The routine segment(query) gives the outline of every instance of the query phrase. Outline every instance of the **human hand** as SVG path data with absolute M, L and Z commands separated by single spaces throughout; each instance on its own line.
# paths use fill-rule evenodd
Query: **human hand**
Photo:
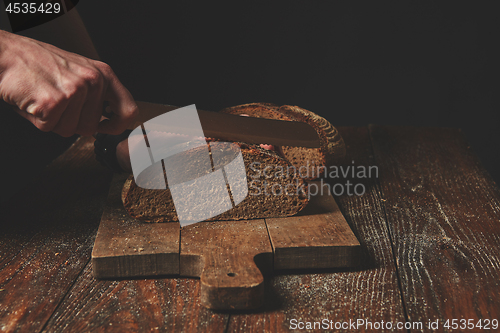
M 91 135 L 98 132 L 116 135 L 124 131 L 133 121 L 139 110 L 130 93 L 120 82 L 108 64 L 65 51 L 48 44 L 0 30 L 0 97 L 6 102 L 15 106 L 18 113 L 43 131 L 52 131 L 62 136 L 68 137 L 74 134 Z M 112 112 L 111 118 L 102 120 L 103 101 L 109 102 L 108 111 Z

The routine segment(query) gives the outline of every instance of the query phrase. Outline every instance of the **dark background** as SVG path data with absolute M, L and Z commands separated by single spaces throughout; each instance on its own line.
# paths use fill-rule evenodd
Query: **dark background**
M 183 106 L 194 103 L 199 108 L 215 111 L 228 106 L 252 102 L 268 102 L 297 105 L 322 115 L 335 126 L 376 124 L 451 127 L 462 128 L 467 139 L 497 183 L 500 179 L 500 133 L 499 30 L 498 7 L 495 3 L 393 2 L 262 2 L 246 4 L 235 2 L 222 5 L 206 2 L 83 0 L 76 6 L 103 61 L 109 63 L 136 100 Z M 59 138 L 51 137 L 56 146 Z

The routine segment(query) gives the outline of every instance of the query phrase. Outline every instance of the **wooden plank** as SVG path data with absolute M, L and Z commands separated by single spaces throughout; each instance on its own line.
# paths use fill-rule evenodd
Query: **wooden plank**
M 370 129 L 377 161 L 380 166 L 380 176 L 389 226 L 393 241 L 408 318 L 413 321 L 439 320 L 441 327 L 449 319 L 470 319 L 474 321 L 500 318 L 500 283 L 500 191 L 482 167 L 458 130 L 437 128 L 404 128 L 373 126 Z
M 77 280 L 42 332 L 171 332 L 223 332 L 227 323 L 228 315 L 212 312 L 201 305 L 199 297 L 200 289 L 200 283 L 198 279 L 174 278 L 119 280 L 121 281 L 98 280 L 93 277 L 91 264 L 89 264 Z
M 246 220 L 244 221 L 231 221 L 203 222 L 183 227 L 181 233 L 181 244 L 180 273 L 184 276 L 200 277 L 201 288 L 200 295 L 202 304 L 212 309 L 248 309 L 260 307 L 264 299 L 264 278 L 262 274 L 272 272 L 272 249 L 264 220 Z
M 284 218 L 270 218 L 266 220 L 274 255 L 274 269 L 308 269 L 321 268 L 350 267 L 358 265 L 360 260 L 360 244 L 346 221 L 331 194 L 329 184 L 317 181 L 310 185 L 310 190 L 318 193 L 310 197 L 310 201 L 305 209 L 296 216 Z
M 179 274 L 179 250 L 180 226 L 179 222 L 165 223 L 144 223 L 131 218 L 124 208 L 121 199 L 121 191 L 128 174 L 121 174 L 113 177 L 108 198 L 103 214 L 92 253 L 92 258 L 94 274 L 97 278 L 112 278 Z
M 21 331 L 31 332 L 41 330 L 77 277 L 90 259 L 91 248 L 102 210 L 102 206 L 110 179 L 110 172 L 96 162 L 93 152 L 93 138 L 80 138 L 72 147 L 47 167 L 35 182 L 15 196 L 2 212 L 10 226 L 6 226 L 7 233 L 0 235 L 3 239 L 10 237 L 19 245 L 16 251 L 11 251 L 0 272 L 0 331 Z M 2 253 L 4 248 L 8 244 L 2 243 Z
M 334 322 L 346 322 L 359 319 L 375 322 L 405 322 L 405 315 L 400 294 L 394 260 L 382 205 L 378 181 L 376 177 L 362 179 L 342 178 L 332 180 L 344 183 L 348 180 L 364 184 L 366 191 L 362 196 L 341 195 L 335 198 L 344 216 L 351 226 L 363 249 L 361 266 L 355 269 L 318 270 L 307 273 L 302 270 L 295 274 L 288 272 L 284 275 L 278 275 L 270 279 L 270 286 L 263 309 L 259 313 L 245 314 L 231 314 L 227 332 L 239 332 L 243 329 L 248 332 L 290 332 L 292 327 L 291 323 L 292 319 L 312 322 L 326 319 Z M 369 134 L 367 128 L 338 128 L 347 146 L 347 155 L 343 167 L 352 165 L 369 167 L 375 165 Z M 371 330 L 360 327 L 361 332 Z M 338 331 L 333 328 L 324 331 Z

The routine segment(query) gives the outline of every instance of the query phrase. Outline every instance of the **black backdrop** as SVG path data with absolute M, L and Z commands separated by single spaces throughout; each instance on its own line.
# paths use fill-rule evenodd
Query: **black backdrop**
M 200 108 L 217 110 L 227 106 L 259 101 L 298 105 L 324 116 L 336 126 L 378 124 L 457 127 L 462 128 L 468 140 L 496 180 L 500 180 L 500 97 L 499 66 L 500 61 L 498 8 L 493 3 L 461 2 L 357 2 L 347 1 L 255 2 L 218 5 L 210 1 L 200 3 L 165 1 L 98 1 L 85 0 L 77 6 L 103 60 L 109 62 L 136 99 L 182 106 L 194 103 Z
M 251 102 L 268 102 L 297 105 L 322 115 L 336 126 L 377 124 L 423 126 L 459 127 L 496 181 L 500 181 L 500 155 L 497 148 L 500 143 L 499 23 L 497 7 L 493 3 L 395 2 L 340 2 L 324 1 L 227 3 L 223 5 L 206 2 L 82 0 L 77 7 L 103 61 L 109 63 L 135 99 L 181 106 L 195 103 L 199 108 L 210 110 Z

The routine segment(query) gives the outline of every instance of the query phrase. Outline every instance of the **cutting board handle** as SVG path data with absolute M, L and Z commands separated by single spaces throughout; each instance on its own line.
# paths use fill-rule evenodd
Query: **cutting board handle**
M 264 301 L 264 275 L 273 271 L 273 256 L 264 220 L 252 220 L 250 221 L 233 221 L 210 223 L 204 222 L 182 228 L 180 267 L 180 274 L 184 276 L 200 277 L 201 286 L 200 291 L 201 303 L 211 309 L 252 309 L 260 307 Z
M 213 309 L 248 309 L 257 308 L 262 305 L 264 298 L 264 278 L 261 272 L 255 263 L 253 256 L 240 256 L 237 262 L 232 261 L 229 256 L 224 256 L 217 257 L 217 262 L 213 262 L 217 255 L 215 254 L 208 259 L 200 278 L 201 286 L 200 294 L 202 304 L 207 307 Z

